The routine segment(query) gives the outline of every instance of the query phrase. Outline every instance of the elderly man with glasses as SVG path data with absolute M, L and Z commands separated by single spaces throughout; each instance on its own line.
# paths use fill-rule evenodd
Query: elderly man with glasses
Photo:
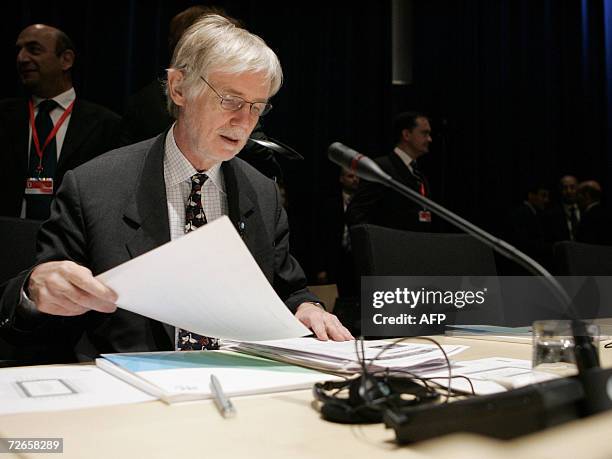
M 176 121 L 169 130 L 156 138 L 113 151 L 67 174 L 52 208 L 51 217 L 42 228 L 39 239 L 38 264 L 32 271 L 12 280 L 6 289 L 0 309 L 0 327 L 11 330 L 10 337 L 27 336 L 31 341 L 42 335 L 59 337 L 67 344 L 72 344 L 79 360 L 91 359 L 101 352 L 118 352 L 216 348 L 216 340 L 179 329 L 170 332 L 165 324 L 116 308 L 114 292 L 93 276 L 189 232 L 222 215 L 229 216 L 266 276 L 291 311 L 321 339 L 346 340 L 353 338 L 336 317 L 326 312 L 307 289 L 303 271 L 289 253 L 287 219 L 275 184 L 235 156 L 245 144 L 258 119 L 272 108 L 268 100 L 281 88 L 282 72 L 277 56 L 260 38 L 218 16 L 205 16 L 185 32 L 174 53 L 167 80 L 168 109 Z M 202 254 L 202 263 L 216 262 Z

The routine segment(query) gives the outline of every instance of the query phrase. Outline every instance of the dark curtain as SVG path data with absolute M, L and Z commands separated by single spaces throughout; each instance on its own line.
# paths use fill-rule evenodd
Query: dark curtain
M 459 213 L 495 231 L 504 212 L 521 201 L 523 187 L 536 179 L 554 186 L 562 174 L 573 173 L 581 179 L 599 179 L 610 201 L 611 176 L 609 107 L 612 88 L 612 6 L 610 0 L 413 0 L 413 49 L 405 51 L 413 61 L 414 81 L 410 86 L 391 85 L 391 9 L 389 1 L 350 5 L 337 2 L 266 2 L 246 1 L 215 1 L 265 39 L 279 55 L 285 72 L 285 85 L 272 101 L 275 107 L 263 125 L 267 134 L 295 147 L 306 159 L 301 162 L 283 162 L 289 195 L 293 250 L 309 272 L 315 251 L 317 229 L 322 225 L 318 205 L 325 196 L 337 191 L 337 170 L 326 158 L 326 147 L 337 139 L 371 156 L 386 154 L 392 146 L 390 124 L 395 113 L 415 107 L 432 115 L 435 142 L 424 166 L 431 179 L 435 198 Z M 0 31 L 0 58 L 4 65 L 1 98 L 21 94 L 14 70 L 14 44 L 19 31 L 28 24 L 41 21 L 64 29 L 77 44 L 76 86 L 78 95 L 122 113 L 127 97 L 161 74 L 168 61 L 167 42 L 168 22 L 174 14 L 197 2 L 179 1 L 71 1 L 51 0 L 5 3 Z

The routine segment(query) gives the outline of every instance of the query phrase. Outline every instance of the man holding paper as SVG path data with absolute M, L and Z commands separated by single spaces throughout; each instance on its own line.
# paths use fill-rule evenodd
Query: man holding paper
M 35 340 L 42 336 L 75 347 L 78 359 L 90 359 L 101 353 L 164 350 L 180 344 L 165 335 L 161 323 L 116 307 L 116 294 L 94 276 L 157 247 L 218 217 L 228 215 L 263 272 L 285 304 L 303 324 L 312 329 L 319 339 L 347 340 L 353 338 L 334 316 L 324 311 L 307 288 L 302 269 L 289 253 L 287 219 L 275 184 L 235 156 L 242 149 L 259 118 L 272 109 L 269 100 L 278 90 L 282 81 L 282 71 L 277 56 L 260 38 L 216 15 L 203 18 L 187 30 L 174 52 L 167 82 L 168 108 L 177 121 L 167 132 L 155 138 L 111 152 L 67 174 L 52 207 L 51 216 L 40 232 L 38 264 L 31 272 L 13 280 L 6 286 L 0 310 L 0 325 L 10 337 Z M 202 263 L 215 263 L 214 259 L 207 260 L 204 252 Z

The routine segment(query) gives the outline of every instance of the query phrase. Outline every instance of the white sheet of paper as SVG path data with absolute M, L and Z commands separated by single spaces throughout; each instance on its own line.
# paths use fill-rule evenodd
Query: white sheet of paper
M 460 375 L 469 377 L 476 393 L 482 395 L 503 392 L 509 389 L 520 387 L 529 384 L 546 381 L 558 377 L 552 374 L 539 371 L 532 371 L 530 360 L 525 360 L 501 357 L 494 357 L 465 361 L 455 362 L 452 372 L 453 376 Z M 470 392 L 470 385 L 465 379 L 457 378 L 452 380 L 452 387 L 457 390 Z M 446 371 L 437 371 L 426 374 L 427 378 L 441 376 L 437 381 L 443 385 L 447 385 Z
M 99 279 L 118 293 L 118 306 L 129 311 L 206 336 L 239 340 L 261 340 L 291 338 L 307 335 L 311 332 L 296 319 L 277 295 L 236 231 L 228 217 L 224 216 L 174 241 L 168 243 L 99 275 Z
M 92 365 L 51 365 L 49 366 L 5 368 L 0 370 L 0 414 L 52 411 L 75 409 L 149 401 L 156 399 Z

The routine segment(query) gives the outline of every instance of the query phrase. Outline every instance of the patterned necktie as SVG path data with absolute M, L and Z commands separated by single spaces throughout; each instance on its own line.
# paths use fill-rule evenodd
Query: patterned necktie
M 186 208 L 185 233 L 193 231 L 207 223 L 206 217 L 202 205 L 202 188 L 208 177 L 205 173 L 197 173 L 191 177 L 192 186 L 190 194 L 187 200 Z M 182 329 L 178 329 L 177 349 L 180 351 L 193 350 L 213 350 L 219 348 L 219 340 L 215 338 L 210 338 Z
M 31 141 L 29 156 L 28 178 L 42 177 L 55 179 L 57 163 L 57 146 L 56 139 L 53 138 L 43 152 L 42 164 L 37 153 L 33 138 Z M 59 105 L 53 100 L 49 99 L 41 102 L 38 106 L 38 112 L 35 119 L 35 128 L 37 133 L 41 148 L 44 144 L 48 136 L 53 129 L 54 125 L 50 115 L 51 111 Z M 45 220 L 49 217 L 50 211 L 50 206 L 52 199 L 52 195 L 26 195 L 26 218 L 41 220 Z M 39 163 L 43 168 L 41 173 L 38 170 Z

